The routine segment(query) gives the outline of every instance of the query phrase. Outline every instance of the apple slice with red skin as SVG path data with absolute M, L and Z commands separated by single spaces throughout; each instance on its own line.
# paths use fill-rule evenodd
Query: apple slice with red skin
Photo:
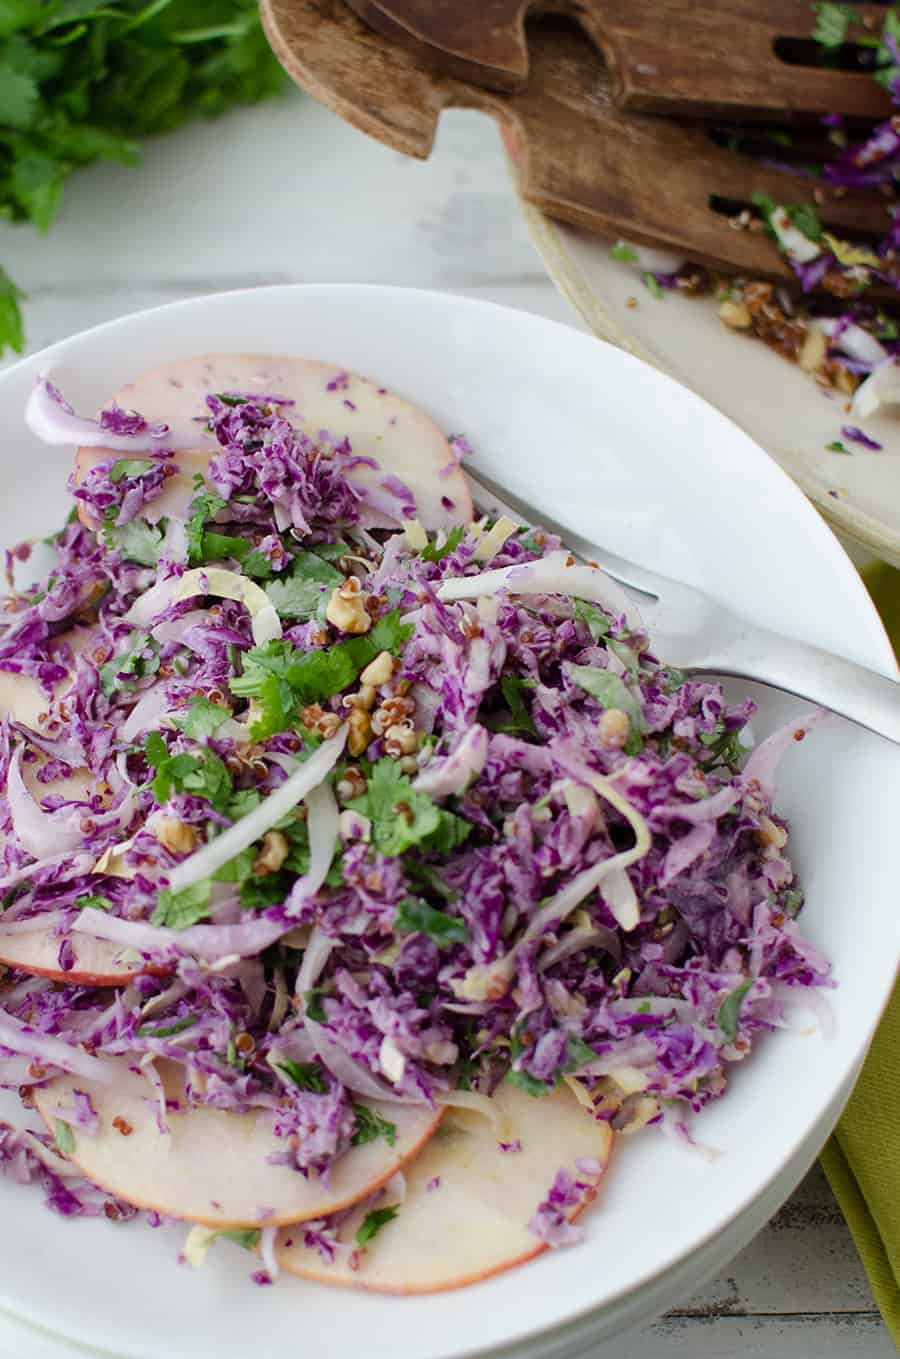
M 146 1098 L 71 1076 L 61 1077 L 34 1091 L 35 1105 L 51 1133 L 58 1110 L 71 1105 L 74 1089 L 87 1092 L 99 1117 L 100 1131 L 93 1137 L 75 1127 L 71 1160 L 91 1182 L 133 1205 L 215 1228 L 230 1229 L 272 1226 L 325 1216 L 370 1195 L 389 1179 L 422 1147 L 439 1125 L 444 1109 L 373 1102 L 370 1107 L 397 1128 L 393 1147 L 382 1137 L 350 1149 L 333 1164 L 326 1182 L 314 1172 L 307 1177 L 289 1166 L 268 1164 L 266 1157 L 286 1151 L 286 1140 L 275 1137 L 268 1112 L 238 1113 L 184 1104 L 181 1068 L 173 1062 L 157 1062 L 168 1099 L 180 1100 L 182 1111 L 168 1111 L 169 1134 L 160 1134 L 150 1084 Z
M 122 957 L 123 950 L 103 940 L 94 940 L 82 935 L 69 937 L 75 958 L 70 970 L 62 969 L 59 962 L 60 947 L 66 937 L 46 930 L 12 934 L 0 929 L 0 963 L 25 973 L 68 984 L 101 987 L 125 985 L 136 977 L 151 970 L 141 961 L 125 961 Z
M 125 962 L 121 946 L 79 935 L 70 937 L 74 959 L 72 969 L 62 970 L 59 961 L 59 950 L 65 936 L 55 935 L 49 929 L 23 933 L 3 929 L 0 924 L 0 964 L 62 983 L 96 986 L 122 985 L 149 969 L 141 960 Z M 46 712 L 50 701 L 39 682 L 30 676 L 0 670 L 0 711 L 39 733 L 38 713 Z M 53 794 L 75 801 L 85 798 L 93 786 L 93 777 L 87 769 L 77 768 L 69 775 L 42 782 L 37 775 L 46 762 L 46 756 L 39 754 L 38 759 L 22 765 L 23 780 L 36 801 Z M 89 628 L 77 628 L 61 636 L 77 654 L 91 644 L 96 632 Z M 69 681 L 63 680 L 56 688 L 58 693 L 63 692 Z
M 532 1259 L 547 1247 L 527 1226 L 562 1166 L 579 1182 L 589 1185 L 565 1215 L 572 1222 L 595 1197 L 595 1187 L 608 1164 L 613 1136 L 608 1124 L 595 1121 L 566 1089 L 538 1099 L 504 1082 L 493 1096 L 509 1141 L 520 1140 L 522 1151 L 500 1151 L 494 1124 L 470 1110 L 452 1109 L 441 1128 L 404 1172 L 405 1193 L 396 1218 L 383 1226 L 365 1250 L 355 1249 L 356 1234 L 366 1217 L 367 1205 L 359 1205 L 340 1227 L 339 1240 L 350 1248 L 337 1251 L 331 1264 L 321 1257 L 315 1245 L 306 1246 L 302 1228 L 284 1228 L 276 1242 L 276 1256 L 281 1267 L 292 1274 L 322 1282 L 396 1294 L 422 1294 L 453 1289 L 484 1279 Z M 584 1174 L 576 1163 L 584 1157 L 599 1162 L 601 1174 Z M 391 1205 L 387 1197 L 377 1207 Z
M 377 488 L 386 477 L 397 477 L 414 493 L 419 521 L 430 531 L 470 522 L 474 510 L 466 481 L 445 435 L 424 411 L 363 377 L 341 371 L 336 365 L 295 357 L 215 354 L 175 361 L 148 372 L 119 390 L 112 398 L 123 408 L 139 412 L 151 423 L 163 422 L 179 434 L 197 429 L 197 450 L 174 455 L 179 474 L 170 478 L 160 496 L 146 505 L 144 515 L 153 522 L 170 513 L 183 518 L 194 493 L 193 475 L 205 472 L 210 457 L 222 450 L 198 419 L 206 413 L 207 395 L 232 392 L 278 395 L 295 402 L 282 408 L 285 417 L 315 440 L 324 429 L 338 440 L 348 436 L 354 455 L 376 459 L 377 469 L 362 464 L 353 469 L 352 480 L 364 487 Z M 93 465 L 122 455 L 100 448 L 79 448 L 76 475 L 80 481 Z M 397 520 L 376 513 L 365 516 L 369 526 L 396 526 L 403 500 L 388 496 L 398 510 Z

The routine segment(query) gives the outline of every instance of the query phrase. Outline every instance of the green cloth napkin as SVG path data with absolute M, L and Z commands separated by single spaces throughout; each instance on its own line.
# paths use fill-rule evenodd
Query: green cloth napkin
M 897 983 L 849 1102 L 820 1160 L 854 1238 L 882 1316 L 895 1342 L 900 1346 L 900 1140 L 900 987 Z M 900 656 L 900 573 L 881 562 L 864 568 L 862 573 Z

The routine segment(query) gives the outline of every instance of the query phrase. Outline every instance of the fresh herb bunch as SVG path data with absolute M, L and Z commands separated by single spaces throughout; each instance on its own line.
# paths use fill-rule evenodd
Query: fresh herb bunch
M 215 116 L 236 105 L 256 102 L 280 91 L 286 78 L 265 41 L 255 0 L 49 0 L 0 0 L 0 217 L 13 221 L 30 221 L 46 232 L 59 212 L 65 183 L 72 170 L 102 159 L 135 165 L 141 139 L 173 131 L 194 118 Z M 0 355 L 8 346 L 20 353 L 25 339 L 19 304 L 24 295 L 0 266 Z

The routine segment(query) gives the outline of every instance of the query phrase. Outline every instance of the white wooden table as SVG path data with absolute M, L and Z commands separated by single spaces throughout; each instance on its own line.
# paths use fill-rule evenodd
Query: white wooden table
M 493 125 L 474 112 L 445 115 L 434 158 L 420 166 L 360 136 L 312 102 L 292 93 L 280 101 L 184 132 L 151 147 L 139 174 L 112 165 L 85 172 L 70 185 L 63 217 L 47 240 L 26 228 L 0 227 L 0 260 L 28 293 L 28 348 L 34 349 L 124 313 L 211 291 L 283 282 L 377 281 L 462 292 L 580 324 L 545 276 L 517 211 Z M 817 1169 L 750 1247 L 702 1291 L 662 1320 L 605 1346 L 594 1359 L 874 1359 L 887 1359 L 895 1352 L 876 1310 L 851 1240 L 822 1174 Z M 82 1359 L 91 1352 L 0 1316 L 0 1359 Z

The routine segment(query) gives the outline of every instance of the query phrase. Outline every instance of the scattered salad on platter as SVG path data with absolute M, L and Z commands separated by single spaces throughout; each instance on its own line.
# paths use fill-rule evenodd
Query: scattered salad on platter
M 803 899 L 786 853 L 788 829 L 772 805 L 777 760 L 810 726 L 795 722 L 750 752 L 742 739 L 753 705 L 728 706 L 718 685 L 685 677 L 656 657 L 638 615 L 613 581 L 543 531 L 476 517 L 461 460 L 470 449 L 410 403 L 355 375 L 305 359 L 223 355 L 170 363 L 121 390 L 95 420 L 77 416 L 48 378 L 35 385 L 25 420 L 48 444 L 78 446 L 69 521 L 51 538 L 7 553 L 10 592 L 0 617 L 0 893 L 0 1084 L 22 1097 L 20 1125 L 0 1125 L 0 1164 L 13 1179 L 38 1183 L 57 1213 L 186 1223 L 182 1260 L 197 1266 L 220 1237 L 251 1250 L 256 1283 L 271 1283 L 279 1272 L 398 1293 L 455 1288 L 579 1239 L 617 1138 L 650 1124 L 696 1148 L 691 1115 L 727 1092 L 729 1069 L 749 1055 L 758 1034 L 786 1026 L 793 999 L 814 1000 L 830 969 L 796 924 Z

